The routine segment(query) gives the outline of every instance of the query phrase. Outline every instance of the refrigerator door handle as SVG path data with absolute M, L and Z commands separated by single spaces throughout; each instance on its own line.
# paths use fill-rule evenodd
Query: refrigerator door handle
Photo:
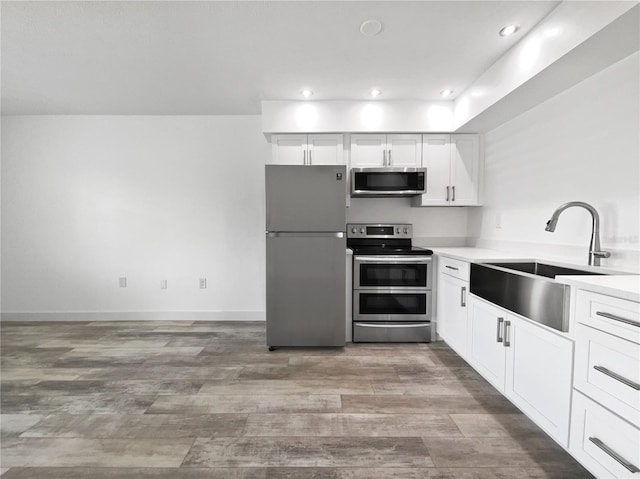
M 275 238 L 276 237 L 327 237 L 344 238 L 346 233 L 342 232 L 279 232 L 267 231 L 266 233 L 267 237 Z

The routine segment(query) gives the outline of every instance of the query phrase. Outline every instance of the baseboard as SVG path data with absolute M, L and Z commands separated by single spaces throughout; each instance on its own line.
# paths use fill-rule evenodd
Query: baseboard
M 4 312 L 0 314 L 1 321 L 147 321 L 151 320 L 168 321 L 264 321 L 266 316 L 265 311 L 180 311 L 158 312 L 75 312 Z

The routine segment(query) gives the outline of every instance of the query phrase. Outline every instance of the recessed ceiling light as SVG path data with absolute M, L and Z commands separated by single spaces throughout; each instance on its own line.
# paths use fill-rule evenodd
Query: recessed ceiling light
M 313 95 L 313 91 L 309 89 L 304 89 L 299 93 L 305 98 L 309 98 Z
M 370 90 L 370 96 L 374 98 L 378 97 L 382 92 L 381 91 L 381 90 L 375 88 Z
M 441 97 L 445 98 L 449 96 L 453 93 L 453 91 L 449 89 L 445 89 L 440 92 Z
M 361 33 L 367 36 L 374 36 L 378 34 L 382 29 L 382 23 L 378 20 L 373 19 L 371 20 L 367 20 L 362 23 L 360 27 Z
M 520 27 L 517 25 L 511 25 L 503 27 L 499 32 L 499 35 L 505 37 L 509 36 L 518 31 Z

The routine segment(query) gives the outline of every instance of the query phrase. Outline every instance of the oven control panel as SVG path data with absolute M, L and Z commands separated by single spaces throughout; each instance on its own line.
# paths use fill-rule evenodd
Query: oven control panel
M 412 238 L 412 224 L 347 224 L 347 238 Z

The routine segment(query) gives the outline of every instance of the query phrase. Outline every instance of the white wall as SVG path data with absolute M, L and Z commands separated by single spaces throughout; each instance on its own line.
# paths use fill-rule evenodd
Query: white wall
M 34 116 L 2 118 L 2 313 L 37 312 L 208 312 L 201 317 L 215 318 L 260 319 L 264 317 L 264 164 L 271 151 L 262 133 L 260 116 Z M 118 277 L 127 276 L 128 288 L 118 289 Z M 208 288 L 202 291 L 198 286 L 199 277 L 208 278 Z M 168 289 L 160 290 L 161 279 L 168 280 Z M 106 315 L 82 315 L 85 319 Z M 3 314 L 6 319 L 20 316 Z M 58 319 L 74 315 L 60 314 Z
M 584 201 L 592 204 L 600 212 L 602 247 L 614 251 L 613 259 L 603 261 L 603 265 L 637 271 L 640 246 L 640 187 L 639 54 L 636 53 L 514 119 L 487 133 L 485 137 L 485 187 L 484 208 L 469 211 L 469 235 L 475 238 L 470 244 L 508 249 L 530 255 L 542 255 L 586 264 L 591 224 L 590 216 L 585 210 L 573 208 L 565 211 L 561 216 L 555 233 L 545 232 L 544 227 L 556 207 L 568 201 Z M 501 228 L 495 228 L 499 216 Z
M 347 211 L 347 222 L 352 223 L 371 223 L 375 222 L 408 223 L 413 225 L 414 244 L 422 246 L 464 246 L 467 235 L 467 213 L 472 208 L 460 207 L 410 207 L 410 198 L 352 198 L 350 206 Z

